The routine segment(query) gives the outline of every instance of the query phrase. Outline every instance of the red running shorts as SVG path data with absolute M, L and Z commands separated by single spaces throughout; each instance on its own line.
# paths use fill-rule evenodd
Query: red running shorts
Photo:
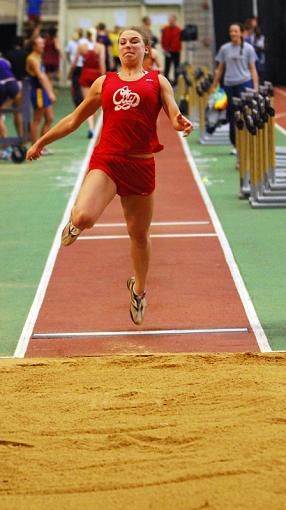
M 150 158 L 133 158 L 129 156 L 122 155 L 103 155 L 94 153 L 92 156 L 89 165 L 89 171 L 100 170 L 104 171 L 115 183 L 117 187 L 117 193 L 120 196 L 137 195 L 149 195 L 155 190 L 155 162 L 154 157 Z

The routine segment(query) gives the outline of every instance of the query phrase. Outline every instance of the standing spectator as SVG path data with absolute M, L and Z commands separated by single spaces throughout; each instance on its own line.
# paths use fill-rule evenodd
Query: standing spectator
M 143 66 L 144 70 L 148 71 L 157 70 L 159 74 L 163 72 L 163 65 L 160 53 L 157 49 L 153 47 L 153 43 L 151 43 L 151 47 L 149 49 L 148 47 L 148 52 L 144 59 L 143 64 Z
M 119 52 L 118 49 L 118 42 L 119 34 L 121 30 L 121 26 L 116 25 L 113 31 L 109 33 L 109 38 L 111 42 L 112 48 L 113 68 L 113 70 L 118 70 L 120 66 Z
M 149 38 L 151 41 L 151 47 L 155 48 L 155 47 L 158 43 L 159 42 L 157 37 L 152 33 L 151 24 L 151 18 L 148 16 L 146 16 L 142 18 L 142 27 L 146 32 L 147 33 Z
M 78 28 L 77 33 L 78 37 L 76 54 L 70 55 L 70 59 L 71 67 L 69 75 L 72 81 L 72 95 L 74 103 L 76 107 L 83 101 L 82 89 L 80 85 L 80 78 L 83 66 L 84 60 L 82 54 L 77 55 L 77 51 L 79 47 L 88 46 L 89 42 L 88 38 L 86 37 L 82 28 Z M 76 65 L 73 65 L 75 61 L 76 58 Z
M 235 146 L 235 128 L 233 108 L 232 97 L 240 97 L 240 93 L 246 90 L 246 88 L 253 88 L 258 89 L 258 78 L 255 64 L 256 56 L 254 49 L 250 44 L 244 41 L 243 26 L 239 23 L 234 23 L 229 26 L 229 33 L 231 41 L 221 46 L 216 57 L 216 62 L 218 62 L 210 92 L 213 93 L 222 76 L 225 71 L 224 82 L 224 87 L 228 97 L 228 115 L 230 126 L 230 140 L 234 147 L 232 153 L 236 155 Z
M 90 28 L 87 32 L 87 36 L 88 40 L 87 43 L 79 46 L 77 52 L 75 59 L 72 66 L 72 73 L 74 68 L 76 68 L 79 57 L 82 56 L 84 61 L 79 83 L 81 87 L 83 98 L 86 98 L 94 81 L 105 73 L 105 48 L 103 44 L 95 42 L 95 36 L 96 32 L 94 28 Z M 88 128 L 88 138 L 92 138 L 94 135 L 95 113 L 87 118 Z
M 177 85 L 178 70 L 180 63 L 180 52 L 182 48 L 181 38 L 181 28 L 177 26 L 177 19 L 175 15 L 170 15 L 168 19 L 169 24 L 163 28 L 162 32 L 161 45 L 163 50 L 165 54 L 165 67 L 164 72 L 165 76 L 169 81 L 169 74 L 172 63 L 174 67 L 174 79 L 173 86 Z
M 34 40 L 38 37 L 41 36 L 41 29 L 42 27 L 40 22 L 38 21 L 30 21 L 28 25 L 25 38 L 24 39 L 24 49 L 28 52 L 30 52 L 31 45 L 33 40 Z
M 256 68 L 259 76 L 259 80 L 262 82 L 264 79 L 266 58 L 265 57 L 265 37 L 262 33 L 256 17 L 252 17 L 247 19 L 244 25 L 245 33 L 245 41 L 250 43 L 254 48 L 256 52 L 257 57 L 256 64 Z
M 37 22 L 40 21 L 41 15 L 41 9 L 43 1 L 44 0 L 27 0 L 27 10 L 28 20 L 31 21 Z
M 97 31 L 97 35 L 96 39 L 97 43 L 103 44 L 105 48 L 105 63 L 106 71 L 110 71 L 114 66 L 113 61 L 112 50 L 112 46 L 111 41 L 106 30 L 106 25 L 103 23 L 98 23 L 97 28 L 96 26 Z
M 79 80 L 82 68 L 82 64 L 80 67 L 77 62 L 77 66 L 73 70 L 71 77 L 71 91 L 72 97 L 75 107 L 76 107 L 81 103 L 83 99 L 81 89 L 79 84 Z M 79 35 L 78 31 L 73 33 L 72 38 L 68 42 L 65 49 L 65 53 L 68 60 L 71 66 L 74 62 L 79 44 Z
M 57 36 L 57 30 L 54 26 L 48 30 L 48 35 L 45 40 L 43 59 L 46 71 L 50 79 L 58 79 L 59 66 L 60 60 L 60 49 L 59 40 Z
M 17 80 L 12 70 L 10 62 L 4 58 L 0 57 L 0 107 L 9 107 L 12 105 L 16 107 L 19 107 L 21 99 L 21 89 Z M 16 130 L 19 137 L 23 136 L 23 127 L 22 116 L 20 112 L 14 112 L 14 121 Z M 0 113 L 0 137 L 7 137 L 7 132 L 4 116 Z M 9 151 L 6 146 L 1 154 L 1 159 L 9 159 Z
M 24 48 L 24 41 L 22 36 L 16 36 L 13 47 L 13 49 L 9 50 L 6 55 L 7 60 L 11 63 L 12 70 L 17 80 L 21 82 L 26 75 L 27 75 L 25 66 L 26 64 L 27 52 Z
M 32 143 L 34 143 L 38 140 L 41 121 L 45 120 L 41 128 L 41 135 L 45 134 L 50 128 L 54 119 L 52 105 L 56 98 L 55 97 L 52 85 L 46 73 L 42 58 L 44 50 L 44 39 L 39 36 L 32 43 L 31 53 L 28 56 L 26 62 L 26 69 L 31 81 L 31 100 L 34 110 L 34 116 L 31 125 L 31 135 Z M 43 150 L 46 155 L 49 152 L 44 148 Z
M 77 51 L 77 50 L 79 43 L 79 37 L 78 32 L 75 31 L 72 35 L 71 39 L 68 42 L 65 48 L 65 52 L 67 59 L 70 64 L 72 64 L 75 58 Z

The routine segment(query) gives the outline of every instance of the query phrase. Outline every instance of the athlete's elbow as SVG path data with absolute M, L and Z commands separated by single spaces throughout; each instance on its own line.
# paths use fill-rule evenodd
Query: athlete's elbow
M 76 130 L 80 126 L 80 122 L 77 120 L 79 119 L 71 118 L 69 120 L 68 118 L 67 126 L 68 130 L 70 133 Z

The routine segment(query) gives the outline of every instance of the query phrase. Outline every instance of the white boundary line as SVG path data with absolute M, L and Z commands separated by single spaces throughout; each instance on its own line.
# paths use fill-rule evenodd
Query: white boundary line
M 286 135 L 286 129 L 285 129 L 277 123 L 275 123 L 276 128 L 284 135 Z
M 197 166 L 193 157 L 187 141 L 178 133 L 181 142 L 192 173 L 200 191 L 202 197 L 212 220 L 215 230 L 216 231 L 232 276 L 239 294 L 247 316 L 254 333 L 261 352 L 271 352 L 272 350 L 255 310 L 235 260 L 231 249 L 216 212 L 206 189 L 200 176 Z
M 204 233 L 192 234 L 186 233 L 188 234 L 151 234 L 150 237 L 153 238 L 194 238 L 213 237 L 217 237 L 217 233 Z M 123 239 L 129 239 L 129 235 L 99 235 L 89 236 L 85 235 L 80 237 L 77 239 L 81 241 L 92 240 L 102 240 Z
M 211 223 L 208 221 L 173 221 L 168 222 L 152 222 L 150 227 L 155 226 L 174 226 L 195 225 L 208 225 Z M 97 223 L 92 227 L 94 228 L 117 227 L 126 227 L 126 223 Z
M 44 298 L 60 246 L 61 233 L 70 216 L 70 211 L 73 205 L 85 175 L 87 167 L 93 148 L 101 127 L 102 115 L 100 115 L 97 120 L 94 137 L 90 142 L 87 149 L 85 157 L 81 165 L 78 177 L 67 205 L 62 219 L 55 236 L 47 261 L 32 304 L 13 357 L 21 358 L 24 357 L 38 314 Z
M 286 112 L 282 113 L 279 113 L 275 115 L 275 119 L 279 119 L 285 117 L 286 116 Z
M 128 336 L 143 336 L 150 335 L 154 336 L 167 335 L 202 334 L 241 333 L 248 333 L 248 327 L 242 327 L 240 328 L 214 328 L 206 329 L 208 328 L 196 329 L 160 330 L 122 331 L 86 332 L 42 333 L 35 334 L 31 337 L 34 339 L 56 339 L 94 337 Z
M 286 92 L 285 91 L 280 89 L 281 88 L 275 87 L 275 91 L 286 97 Z

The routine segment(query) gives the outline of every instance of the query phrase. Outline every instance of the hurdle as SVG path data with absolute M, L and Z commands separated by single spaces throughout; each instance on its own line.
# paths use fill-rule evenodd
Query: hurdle
M 277 168 L 281 167 L 285 168 L 286 166 L 286 147 L 282 147 L 276 146 L 275 150 L 276 164 Z M 274 88 L 272 83 L 268 81 L 264 81 L 263 87 L 267 89 L 269 98 L 270 98 L 271 107 L 274 108 L 273 99 L 274 101 Z M 274 118 L 273 120 L 273 127 L 274 125 Z
M 248 90 L 242 96 L 244 119 L 245 124 L 250 136 L 249 151 L 250 181 L 250 191 L 249 202 L 252 208 L 282 208 L 286 207 L 286 195 L 284 187 L 271 189 L 269 174 L 270 169 L 269 165 L 273 163 L 273 155 L 275 151 L 273 148 L 271 132 L 271 120 L 275 113 L 269 100 L 265 100 L 266 96 L 252 90 Z
M 23 136 L 14 136 L 0 137 L 0 145 L 10 145 L 13 147 L 12 158 L 13 162 L 21 162 L 25 159 L 25 155 L 26 151 L 23 145 L 30 140 L 31 107 L 30 104 L 30 82 L 29 78 L 25 78 L 22 83 L 22 97 L 21 104 L 18 108 L 13 106 L 9 107 L 0 108 L 0 114 L 12 113 L 21 112 L 23 121 Z M 14 160 L 13 158 L 14 153 Z
M 190 77 L 191 72 L 188 72 L 187 66 L 181 65 L 178 75 L 178 79 L 176 95 L 180 110 L 183 115 L 187 115 L 191 116 L 193 109 L 193 81 Z
M 248 113 L 245 109 L 241 98 L 233 98 L 234 114 L 236 133 L 237 160 L 239 167 L 240 184 L 239 197 L 240 199 L 249 198 L 250 194 L 250 168 L 249 147 L 250 137 L 249 132 L 247 128 L 244 116 Z

